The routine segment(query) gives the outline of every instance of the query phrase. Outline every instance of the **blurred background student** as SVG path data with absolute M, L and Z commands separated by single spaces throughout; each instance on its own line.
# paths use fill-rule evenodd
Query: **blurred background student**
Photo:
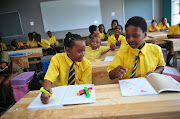
M 20 49 L 24 49 L 24 44 L 21 42 L 17 42 L 16 39 L 13 39 L 11 42 L 11 46 L 12 50 L 15 50 L 13 51 Z
M 158 26 L 160 30 L 160 31 L 169 30 L 169 23 L 167 23 L 167 18 L 162 18 L 162 22 L 159 23 Z
M 151 26 L 148 27 L 148 32 L 158 32 L 159 30 L 159 26 L 158 28 L 156 20 L 152 20 L 151 22 Z
M 111 23 L 111 29 L 108 29 L 106 36 L 108 37 L 114 34 L 115 32 L 115 27 L 119 24 L 118 21 L 119 20 L 113 19 Z
M 91 41 L 92 37 L 97 36 L 99 36 L 99 28 L 95 25 L 91 25 L 90 27 L 89 25 L 89 30 L 90 34 L 86 40 L 86 46 L 89 46 L 90 44 L 90 39 Z
M 7 50 L 7 48 L 6 43 L 5 45 L 2 41 L 2 38 L 0 36 L 0 43 L 2 52 L 3 51 Z
M 33 33 L 29 33 L 28 36 L 29 40 L 27 41 L 26 46 L 28 48 L 38 47 L 38 43 L 37 42 L 33 36 Z
M 101 41 L 105 41 L 109 38 L 107 38 L 105 28 L 103 24 L 101 24 L 98 26 L 99 30 L 100 39 Z

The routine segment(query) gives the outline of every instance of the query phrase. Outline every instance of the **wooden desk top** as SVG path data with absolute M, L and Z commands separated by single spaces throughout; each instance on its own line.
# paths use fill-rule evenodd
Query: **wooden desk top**
M 40 91 L 32 91 L 30 92 L 21 99 L 3 115 L 2 115 L 1 119 L 22 119 L 26 118 L 27 119 L 34 118 L 39 119 L 43 118 L 44 119 L 48 119 L 53 118 L 51 119 L 63 118 L 61 119 L 68 118 L 79 118 L 77 119 L 84 118 L 116 118 L 120 119 L 121 118 L 125 119 L 123 118 L 144 119 L 146 118 L 151 119 L 165 119 L 163 118 L 170 119 L 179 119 L 180 117 L 180 93 L 173 92 L 169 93 L 162 93 L 158 95 L 143 96 L 131 97 L 123 97 L 122 98 L 120 89 L 119 84 L 113 84 L 109 85 L 103 85 L 95 86 L 96 96 L 96 103 L 91 104 L 73 105 L 69 106 L 65 106 L 61 108 L 44 109 L 38 110 L 27 110 L 28 105 L 33 101 Z

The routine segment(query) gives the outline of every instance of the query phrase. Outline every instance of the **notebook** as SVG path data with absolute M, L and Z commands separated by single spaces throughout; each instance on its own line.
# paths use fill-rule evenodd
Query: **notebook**
M 39 94 L 34 100 L 27 108 L 28 110 L 39 109 L 51 108 L 62 107 L 65 105 L 79 104 L 90 103 L 95 103 L 96 101 L 95 93 L 95 89 L 93 84 L 87 84 L 85 85 L 75 85 L 61 86 L 52 88 L 53 94 L 55 98 L 52 98 L 51 96 L 49 103 L 47 104 L 43 104 L 41 101 L 40 97 L 42 93 Z M 81 90 L 85 88 L 83 87 L 93 87 L 92 91 L 90 93 L 90 98 L 86 98 L 86 94 L 85 94 L 78 96 L 77 97 L 77 93 Z
M 112 62 L 114 58 L 114 56 L 106 56 L 104 62 Z
M 122 96 L 135 96 L 152 95 L 156 95 L 164 91 L 176 91 L 180 92 L 180 83 L 175 80 L 171 77 L 166 75 L 156 73 L 152 73 L 145 78 L 145 77 L 134 78 L 130 79 L 119 80 L 120 89 L 121 89 Z

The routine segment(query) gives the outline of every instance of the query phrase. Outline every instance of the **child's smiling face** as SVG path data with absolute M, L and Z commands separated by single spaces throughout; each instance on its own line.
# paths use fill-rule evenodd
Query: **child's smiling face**
M 104 26 L 102 24 L 99 29 L 100 32 L 103 33 L 104 33 Z
M 115 31 L 115 35 L 120 35 L 121 31 L 121 27 L 118 25 L 117 27 L 116 25 Z
M 142 31 L 140 27 L 136 27 L 131 25 L 127 27 L 126 30 L 126 39 L 128 43 L 132 48 L 136 48 L 141 49 L 144 45 L 144 40 L 143 40 L 147 35 L 147 33 Z

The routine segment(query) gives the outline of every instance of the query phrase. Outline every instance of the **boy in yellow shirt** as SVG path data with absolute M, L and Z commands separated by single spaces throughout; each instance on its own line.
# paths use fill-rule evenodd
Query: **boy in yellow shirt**
M 121 46 L 122 47 L 127 46 L 127 41 L 126 41 L 124 36 L 120 34 L 122 33 L 121 32 L 122 30 L 120 25 L 117 25 L 115 28 L 115 34 L 111 35 L 108 39 L 107 47 L 108 45 L 111 49 L 113 46 L 113 45 L 116 46 Z
M 88 84 L 92 84 L 92 69 L 90 61 L 88 61 L 85 57 L 84 59 L 85 43 L 81 36 L 77 34 L 73 34 L 69 33 L 67 35 L 66 33 L 66 38 L 64 40 L 64 44 L 66 51 L 65 53 L 59 53 L 52 57 L 50 64 L 44 79 L 45 79 L 43 83 L 43 87 L 51 93 L 52 93 L 51 86 L 51 85 L 55 80 L 57 86 L 69 85 Z M 50 95 L 49 95 L 42 93 L 41 98 L 42 103 L 47 104 L 49 101 Z
M 48 31 L 47 34 L 48 35 L 47 40 L 50 44 L 51 45 L 53 46 L 57 44 L 56 41 L 57 43 L 55 36 L 52 36 L 52 32 L 50 31 Z
M 15 38 L 12 42 L 11 40 L 11 44 L 12 48 L 14 51 L 20 49 L 24 49 L 24 44 L 21 42 L 17 42 Z
M 168 30 L 169 28 L 169 24 L 167 22 L 167 18 L 162 18 L 162 23 L 161 21 L 158 25 L 158 29 L 159 27 L 160 31 Z
M 126 39 L 129 45 L 119 50 L 116 54 L 112 62 L 108 67 L 107 72 L 108 70 L 110 79 L 114 79 L 117 78 L 122 79 L 126 79 L 140 77 L 144 77 L 152 72 L 161 73 L 163 72 L 165 64 L 161 48 L 159 46 L 152 44 L 145 43 L 143 39 L 147 36 L 147 25 L 145 19 L 141 17 L 136 16 L 131 18 L 127 21 L 127 22 L 125 26 L 126 34 Z
M 90 44 L 90 39 L 91 41 L 92 37 L 97 36 L 99 36 L 99 28 L 95 25 L 91 25 L 90 27 L 89 25 L 89 30 L 90 34 L 86 40 L 86 46 L 89 46 Z
M 0 41 L 1 49 L 2 51 L 6 51 L 7 49 L 6 43 L 5 45 L 2 41 L 2 38 L 0 36 Z
M 158 28 L 156 20 L 152 20 L 151 24 L 152 25 L 148 27 L 148 32 L 158 32 L 159 30 L 159 26 Z
M 28 36 L 29 40 L 27 41 L 26 46 L 28 48 L 38 47 L 38 43 L 37 42 L 33 36 L 33 33 L 29 33 Z
M 99 59 L 102 53 L 109 51 L 110 48 L 107 46 L 100 46 L 100 38 L 98 36 L 94 36 L 90 41 L 90 46 L 86 46 L 85 51 L 85 55 L 83 56 L 90 60 L 93 59 Z M 113 50 L 116 48 L 112 49 Z

